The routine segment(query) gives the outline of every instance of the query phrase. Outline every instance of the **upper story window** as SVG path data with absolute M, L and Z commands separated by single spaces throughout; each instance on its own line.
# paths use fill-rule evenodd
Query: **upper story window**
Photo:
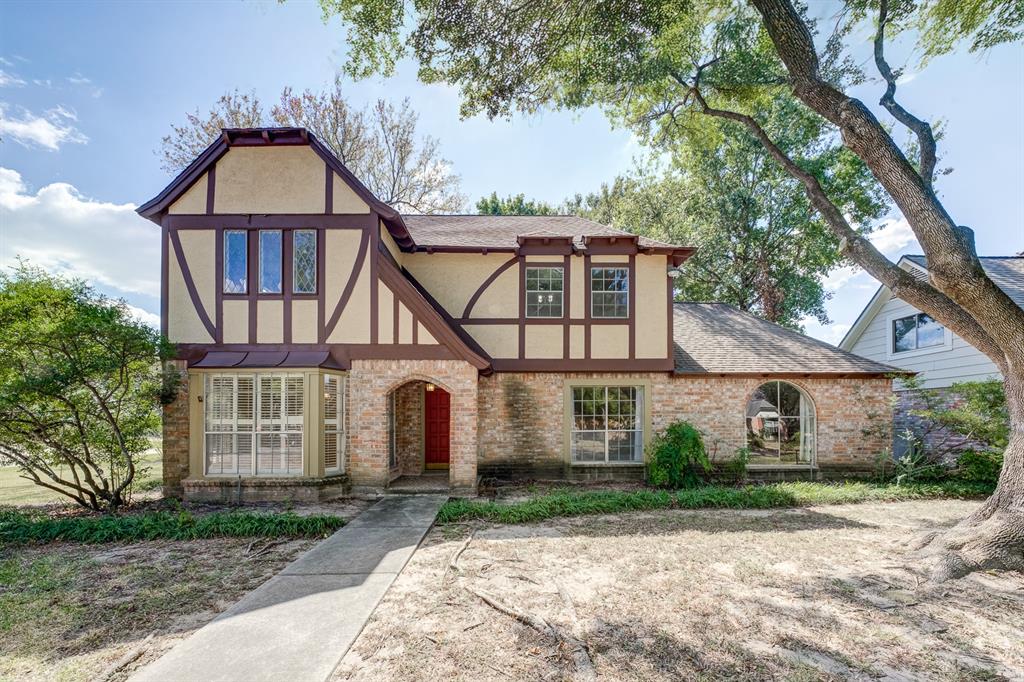
M 248 246 L 246 230 L 225 230 L 224 235 L 224 269 L 223 293 L 232 294 L 242 294 L 247 293 L 247 274 L 248 270 L 247 257 Z
M 532 318 L 562 318 L 563 312 L 564 269 L 560 267 L 526 267 L 526 316 Z
M 278 230 L 259 230 L 259 294 L 280 294 L 282 290 L 282 232 Z
M 945 341 L 945 327 L 924 312 L 892 320 L 893 353 L 898 353 L 943 345 Z
M 591 292 L 591 317 L 596 318 L 627 318 L 629 314 L 629 270 L 625 267 L 593 267 L 590 274 Z
M 317 267 L 316 230 L 296 230 L 292 232 L 293 244 L 293 294 L 316 294 Z

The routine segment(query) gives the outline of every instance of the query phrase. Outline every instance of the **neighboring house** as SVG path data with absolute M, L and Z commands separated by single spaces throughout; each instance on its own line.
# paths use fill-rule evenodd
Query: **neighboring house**
M 948 390 L 955 383 L 1002 378 L 999 370 L 991 360 L 960 337 L 926 314 L 892 295 L 887 287 L 881 285 L 839 345 L 842 349 L 881 363 L 886 363 L 917 373 L 921 388 L 936 391 L 940 400 L 951 400 Z M 981 257 L 981 262 L 988 276 L 1017 303 L 1024 308 L 1024 255 L 1003 257 Z M 908 428 L 920 432 L 927 429 L 931 445 L 950 442 L 952 436 L 942 430 L 927 428 L 910 413 L 923 407 L 920 395 L 896 382 L 893 386 L 899 396 L 894 420 L 896 435 Z M 924 280 L 928 277 L 925 256 L 907 255 L 898 260 L 898 266 Z M 897 454 L 905 448 L 905 442 L 897 438 Z
M 682 418 L 701 428 L 720 459 L 747 445 L 755 449 L 752 465 L 810 476 L 864 474 L 888 441 L 872 425 L 888 421 L 889 368 L 719 304 L 673 304 L 672 280 L 693 250 L 647 239 L 572 216 L 403 215 L 376 199 L 315 137 L 303 129 L 227 130 L 140 213 L 162 227 L 162 330 L 177 347 L 177 365 L 188 374 L 180 394 L 164 414 L 164 480 L 167 492 L 198 498 L 317 498 L 349 489 L 382 491 L 400 478 L 445 468 L 450 491 L 472 493 L 481 474 L 579 477 L 642 476 L 645 447 L 655 432 Z

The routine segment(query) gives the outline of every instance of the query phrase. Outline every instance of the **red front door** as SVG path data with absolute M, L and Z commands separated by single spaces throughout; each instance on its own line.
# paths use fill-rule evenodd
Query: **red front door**
M 449 467 L 450 445 L 450 394 L 436 385 L 433 390 L 425 390 L 425 468 L 445 468 Z

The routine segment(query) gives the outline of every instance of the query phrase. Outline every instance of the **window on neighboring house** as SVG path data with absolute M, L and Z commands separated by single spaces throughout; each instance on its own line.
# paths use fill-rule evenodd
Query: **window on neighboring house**
M 629 314 L 628 292 L 629 288 L 629 269 L 624 267 L 592 267 L 591 272 L 591 317 L 596 318 L 627 318 Z
M 311 294 L 316 293 L 317 265 L 316 236 L 316 230 L 294 230 L 292 234 L 293 240 L 293 294 Z
M 206 374 L 204 395 L 205 441 L 204 445 L 205 467 L 207 475 L 268 476 L 301 474 L 303 469 L 303 443 L 305 380 L 302 374 L 280 373 L 228 374 Z
M 248 267 L 247 256 L 248 247 L 246 230 L 225 230 L 224 235 L 224 243 L 223 292 L 230 294 L 242 294 L 247 293 L 247 273 Z
M 334 375 L 323 375 L 324 402 L 323 432 L 324 444 L 324 464 L 326 472 L 336 472 L 343 470 L 344 442 L 344 412 L 345 406 L 344 385 L 344 378 Z
M 259 294 L 278 294 L 282 292 L 282 232 L 278 230 L 259 230 Z
M 924 312 L 892 320 L 893 353 L 897 353 L 942 345 L 945 343 L 945 327 Z
M 560 267 L 526 267 L 526 316 L 532 318 L 561 318 L 563 314 L 564 269 Z
M 808 465 L 813 463 L 814 453 L 815 413 L 814 406 L 802 390 L 792 384 L 782 381 L 770 381 L 760 386 L 752 395 L 747 405 L 745 414 L 749 463 L 756 465 Z
M 578 386 L 572 388 L 572 417 L 570 439 L 572 463 L 603 463 L 642 462 L 643 444 L 642 420 L 643 398 L 643 388 L 639 386 Z

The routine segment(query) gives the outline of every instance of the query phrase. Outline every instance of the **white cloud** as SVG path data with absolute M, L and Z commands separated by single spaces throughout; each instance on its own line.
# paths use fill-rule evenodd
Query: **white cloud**
M 73 112 L 61 106 L 46 111 L 41 117 L 25 109 L 21 110 L 20 117 L 12 116 L 5 104 L 0 103 L 0 136 L 7 136 L 26 147 L 39 146 L 56 152 L 62 144 L 87 142 L 88 138 L 74 126 L 77 118 Z
M 83 76 L 81 73 L 77 72 L 75 74 L 66 78 L 67 82 L 74 86 L 88 89 L 92 98 L 99 98 L 103 93 L 103 88 L 97 87 L 90 78 Z
M 161 321 L 159 315 L 129 304 L 127 307 L 130 313 L 137 319 L 143 323 L 155 329 L 159 330 Z
M 0 87 L 20 87 L 26 85 L 25 81 L 17 76 L 2 69 L 0 69 Z
M 884 222 L 881 227 L 869 235 L 870 240 L 884 255 L 892 255 L 913 243 L 916 245 L 916 238 L 911 228 L 905 218 L 893 218 Z
M 103 202 L 83 196 L 74 186 L 64 183 L 52 183 L 31 194 L 18 171 L 0 167 L 0 267 L 13 265 L 17 255 L 49 271 L 79 277 L 124 293 L 159 297 L 159 229 L 136 214 L 134 205 Z
M 899 76 L 896 81 L 896 85 L 900 86 L 908 84 L 917 78 L 920 72 L 910 71 L 906 71 Z

